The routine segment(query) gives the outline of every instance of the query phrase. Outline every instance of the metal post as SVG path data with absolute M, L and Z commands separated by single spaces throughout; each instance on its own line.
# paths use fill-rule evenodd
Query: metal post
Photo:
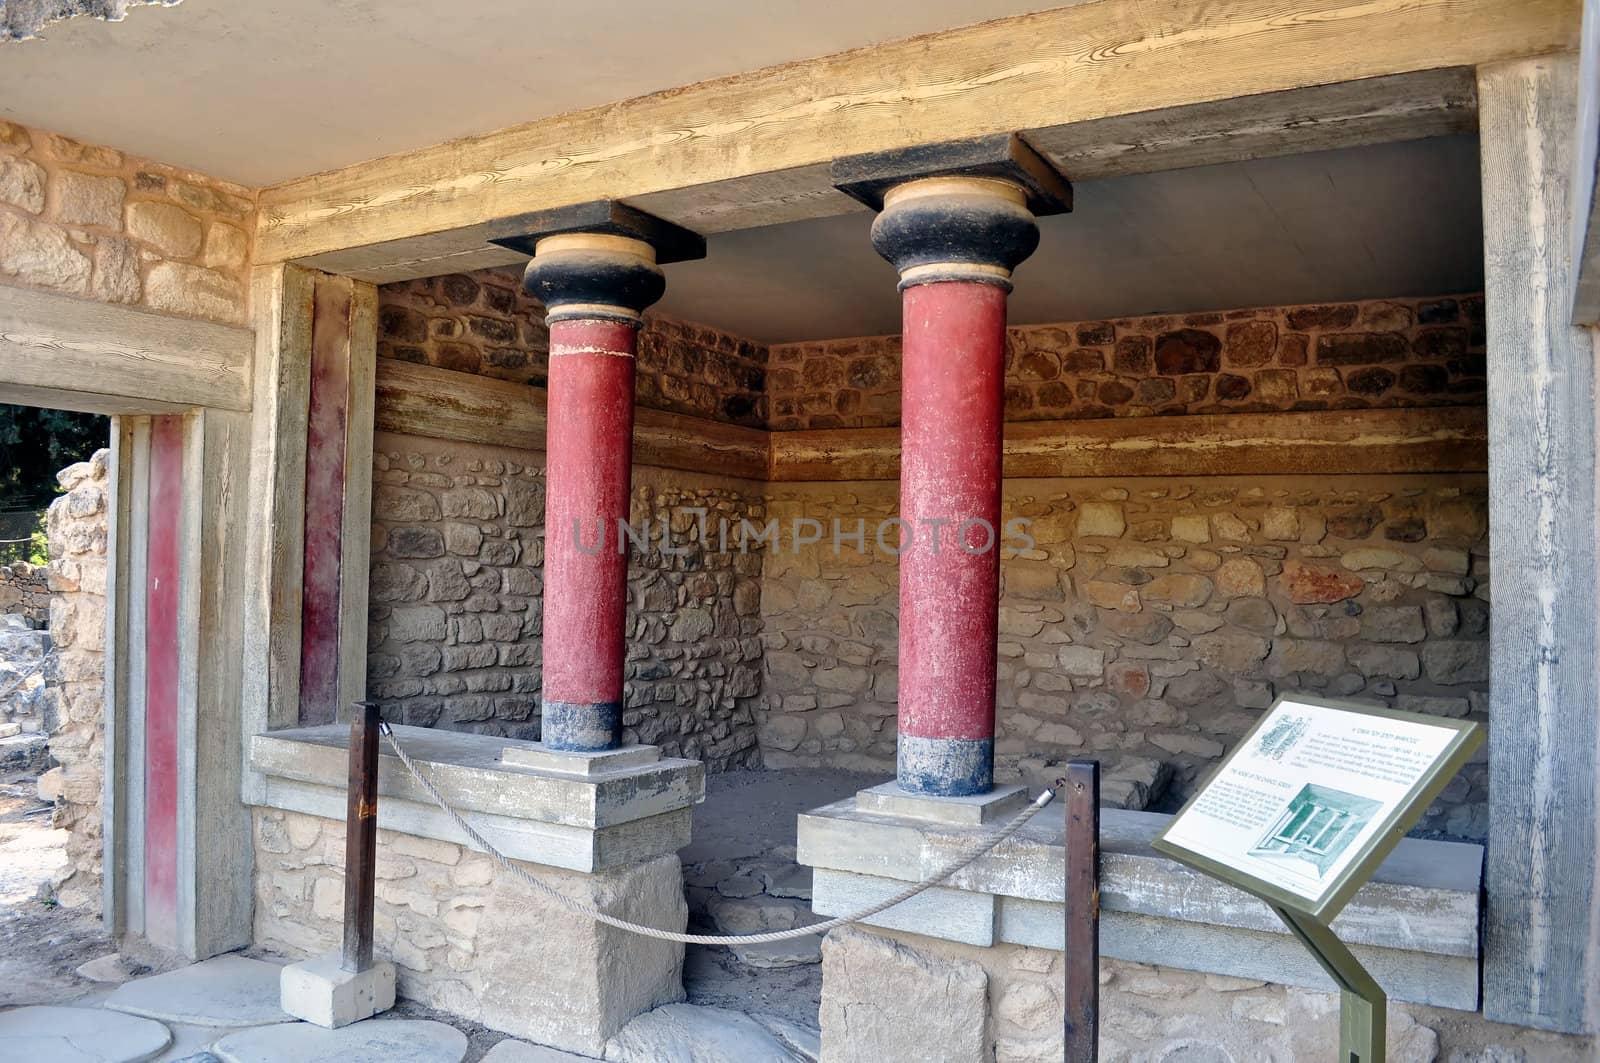
M 1065 776 L 1058 784 L 1065 804 L 1065 843 L 1066 867 L 1064 956 L 1065 978 L 1065 1023 L 1064 1038 L 1066 1063 L 1094 1063 L 1098 1057 L 1099 858 L 1099 824 L 1100 764 L 1096 761 L 1073 761 L 1068 764 Z
M 355 703 L 351 720 L 345 861 L 344 929 L 341 966 L 348 972 L 359 973 L 372 967 L 374 927 L 377 781 L 380 713 L 377 702 L 368 701 Z
M 1304 915 L 1274 906 L 1274 910 L 1341 989 L 1340 1046 L 1337 1063 L 1385 1063 L 1387 998 L 1383 989 L 1331 929 Z

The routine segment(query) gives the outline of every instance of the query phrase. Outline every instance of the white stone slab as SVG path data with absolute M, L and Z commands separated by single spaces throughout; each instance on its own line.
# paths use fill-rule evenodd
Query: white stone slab
M 809 1063 L 811 1057 L 751 1016 L 736 1010 L 685 1004 L 669 1004 L 637 1017 L 607 1042 L 603 1058 L 610 1063 Z
M 131 981 L 115 989 L 105 1001 L 105 1007 L 166 1022 L 215 1027 L 288 1023 L 294 1019 L 280 1009 L 280 965 L 233 955 L 223 955 L 174 971 Z
M 688 806 L 655 816 L 598 829 L 465 810 L 463 814 L 496 848 L 510 858 L 578 871 L 591 872 L 627 866 L 677 851 L 690 842 L 693 810 Z M 381 829 L 451 842 L 479 850 L 436 805 L 424 797 L 423 802 L 395 798 L 379 799 L 378 824 Z M 266 806 L 343 821 L 347 803 L 344 789 L 270 776 L 265 781 L 263 800 Z
M 461 1063 L 469 1045 L 465 1034 L 442 1023 L 421 1020 L 371 1019 L 331 1031 L 304 1022 L 256 1028 L 225 1036 L 211 1047 L 211 1052 L 225 1063 Z
M 499 761 L 506 767 L 544 771 L 587 777 L 649 765 L 661 761 L 660 747 L 636 743 L 604 751 L 580 752 L 550 750 L 541 743 L 518 743 L 503 747 Z
M 937 886 L 863 921 L 869 925 L 924 934 L 980 946 L 991 946 L 995 941 L 997 898 L 994 894 L 976 893 Z M 846 915 L 889 898 L 905 889 L 906 882 L 818 868 L 815 872 L 812 907 L 817 914 L 829 916 Z
M 942 797 L 907 793 L 893 780 L 859 791 L 855 799 L 858 811 L 880 815 L 888 815 L 958 826 L 980 826 L 1009 819 L 1029 803 L 1027 792 L 1021 784 L 998 786 L 985 795 Z
M 329 1029 L 343 1027 L 369 1018 L 393 1007 L 396 988 L 396 973 L 393 963 L 378 961 L 364 971 L 354 972 L 343 969 L 340 954 L 334 953 L 308 959 L 282 968 L 280 982 L 280 1005 L 285 1012 L 301 1020 Z
M 170 1031 L 159 1022 L 98 1009 L 45 1006 L 29 1006 L 0 1013 L 0 1058 L 55 1063 L 142 1063 L 155 1058 L 167 1049 L 172 1039 Z
M 509 1038 L 493 1046 L 483 1058 L 482 1063 L 591 1063 L 595 1057 L 584 1056 L 562 1050 Z

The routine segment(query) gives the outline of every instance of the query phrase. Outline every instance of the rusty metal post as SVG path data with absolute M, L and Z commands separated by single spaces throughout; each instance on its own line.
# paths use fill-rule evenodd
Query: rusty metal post
M 372 966 L 374 930 L 377 782 L 380 713 L 377 702 L 368 701 L 355 703 L 351 719 L 345 862 L 344 926 L 341 967 L 352 973 L 364 972 Z
M 1064 1038 L 1066 1063 L 1094 1063 L 1098 1057 L 1099 860 L 1099 812 L 1100 766 L 1098 761 L 1070 761 L 1059 789 L 1065 805 L 1065 920 L 1064 953 L 1065 981 L 1065 1019 Z

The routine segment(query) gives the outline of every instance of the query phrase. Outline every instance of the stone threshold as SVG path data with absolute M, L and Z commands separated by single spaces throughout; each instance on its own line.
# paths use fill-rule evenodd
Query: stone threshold
M 673 852 L 689 843 L 692 807 L 704 799 L 704 767 L 697 761 L 664 757 L 585 775 L 501 762 L 506 749 L 520 749 L 537 761 L 538 743 L 490 736 L 399 725 L 393 731 L 419 768 L 428 773 L 443 794 L 497 848 L 513 859 L 587 872 L 625 866 Z M 345 817 L 349 729 L 337 724 L 275 731 L 252 737 L 249 766 L 263 778 L 253 804 L 340 820 Z M 384 829 L 475 847 L 425 793 L 385 745 L 380 746 L 378 823 Z
M 1154 851 L 1150 844 L 1172 817 L 1153 813 L 1105 809 L 1101 813 L 1101 952 L 1105 956 L 1202 972 L 1324 989 L 1334 985 L 1264 903 Z M 1467 1010 L 1478 1009 L 1482 846 L 1406 838 L 1335 921 L 1334 928 L 1396 1000 Z M 866 921 L 872 925 L 981 946 L 1009 943 L 1059 950 L 1064 947 L 1064 829 L 1059 810 L 1052 806 L 1011 839 L 943 885 Z M 798 860 L 814 869 L 813 909 L 818 915 L 836 916 L 891 896 L 909 882 L 921 881 L 971 843 L 974 829 L 864 811 L 853 797 L 798 816 Z

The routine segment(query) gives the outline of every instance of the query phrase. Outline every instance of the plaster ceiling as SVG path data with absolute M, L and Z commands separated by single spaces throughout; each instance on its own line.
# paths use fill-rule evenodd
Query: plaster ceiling
M 1453 293 L 1481 289 L 1483 272 L 1477 137 L 1453 136 L 1076 183 L 1074 213 L 1041 220 L 1041 247 L 1016 273 L 1009 320 L 1019 324 L 1380 297 Z M 870 214 L 858 213 L 712 236 L 706 260 L 668 265 L 668 292 L 660 311 L 768 342 L 896 333 L 900 323 L 894 271 L 869 248 Z
M 119 24 L 83 16 L 45 26 L 38 39 L 0 43 L 0 116 L 250 185 L 264 185 L 434 143 L 753 69 L 1063 4 L 1063 0 L 757 0 L 591 0 L 580 3 L 477 0 L 185 0 L 178 7 L 135 6 Z

